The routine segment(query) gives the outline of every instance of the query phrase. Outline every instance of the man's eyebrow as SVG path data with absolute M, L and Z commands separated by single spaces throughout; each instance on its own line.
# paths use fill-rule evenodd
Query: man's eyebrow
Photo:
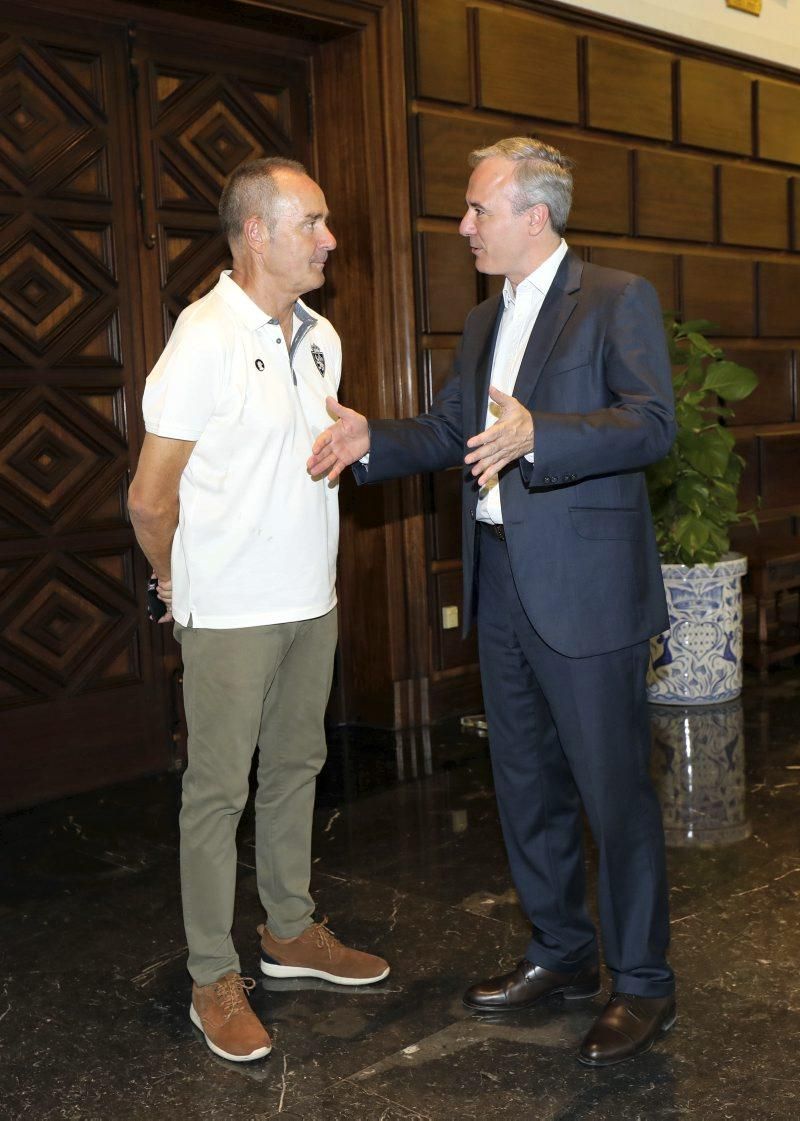
M 304 215 L 304 220 L 312 220 L 316 221 L 322 219 L 327 220 L 329 216 L 329 212 L 317 212 L 315 213 L 309 212 Z
M 478 208 L 485 209 L 485 205 L 478 200 L 474 200 L 466 197 L 465 201 L 466 201 L 468 206 L 472 208 Z

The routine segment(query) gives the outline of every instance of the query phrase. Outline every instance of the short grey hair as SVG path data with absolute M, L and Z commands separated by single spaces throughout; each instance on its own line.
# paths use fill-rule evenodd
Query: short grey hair
M 514 213 L 521 214 L 535 204 L 544 203 L 548 207 L 551 225 L 555 233 L 564 235 L 572 201 L 573 180 L 571 172 L 572 162 L 555 148 L 537 139 L 528 137 L 511 137 L 500 141 L 490 146 L 474 150 L 468 158 L 469 166 L 473 168 L 488 158 L 500 158 L 513 161 L 517 164 L 513 175 L 514 187 L 512 206 Z
M 281 194 L 276 173 L 286 171 L 307 175 L 305 167 L 299 161 L 279 156 L 273 156 L 246 162 L 234 170 L 226 182 L 219 202 L 219 214 L 222 230 L 232 248 L 241 238 L 244 222 L 250 217 L 256 216 L 265 220 L 270 236 L 274 233 L 277 221 L 276 204 Z

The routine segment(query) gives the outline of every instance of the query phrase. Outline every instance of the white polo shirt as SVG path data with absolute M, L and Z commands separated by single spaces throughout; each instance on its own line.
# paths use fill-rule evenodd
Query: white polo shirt
M 335 576 L 339 526 L 338 487 L 310 479 L 305 466 L 315 436 L 332 422 L 325 409 L 325 396 L 336 396 L 341 372 L 341 341 L 329 321 L 313 314 L 299 299 L 294 310 L 292 347 L 287 348 L 281 329 L 224 271 L 214 289 L 181 313 L 165 349 L 147 380 L 142 404 L 146 430 L 156 436 L 197 441 L 179 483 L 180 513 L 172 548 L 173 616 L 180 624 L 204 628 L 238 628 L 320 617 L 336 605 Z

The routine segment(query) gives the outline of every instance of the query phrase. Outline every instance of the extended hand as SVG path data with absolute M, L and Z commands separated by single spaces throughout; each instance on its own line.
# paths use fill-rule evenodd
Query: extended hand
M 340 404 L 333 397 L 327 397 L 326 406 L 331 415 L 338 417 L 337 421 L 318 436 L 313 445 L 311 457 L 307 460 L 307 468 L 310 474 L 316 478 L 327 475 L 329 481 L 334 482 L 346 467 L 360 459 L 369 451 L 370 443 L 368 423 L 365 416 Z
M 464 462 L 471 467 L 472 476 L 478 476 L 478 484 L 483 487 L 509 463 L 534 450 L 534 425 L 532 413 L 516 399 L 491 386 L 488 395 L 500 408 L 500 416 L 496 423 L 467 441 L 467 447 L 475 449 L 466 455 Z

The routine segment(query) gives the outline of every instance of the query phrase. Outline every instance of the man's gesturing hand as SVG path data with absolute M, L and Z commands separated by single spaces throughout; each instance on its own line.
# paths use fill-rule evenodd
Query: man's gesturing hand
M 331 415 L 338 417 L 337 421 L 318 436 L 313 445 L 311 457 L 307 460 L 307 468 L 310 474 L 315 477 L 327 476 L 331 482 L 335 481 L 346 467 L 360 459 L 369 451 L 370 443 L 368 423 L 366 417 L 340 404 L 333 397 L 326 397 L 326 407 Z
M 507 464 L 534 450 L 534 424 L 531 412 L 516 399 L 491 386 L 488 395 L 500 408 L 500 415 L 496 423 L 467 441 L 467 446 L 473 450 L 465 456 L 464 462 L 471 467 L 472 476 L 478 476 L 479 485 L 484 486 Z

